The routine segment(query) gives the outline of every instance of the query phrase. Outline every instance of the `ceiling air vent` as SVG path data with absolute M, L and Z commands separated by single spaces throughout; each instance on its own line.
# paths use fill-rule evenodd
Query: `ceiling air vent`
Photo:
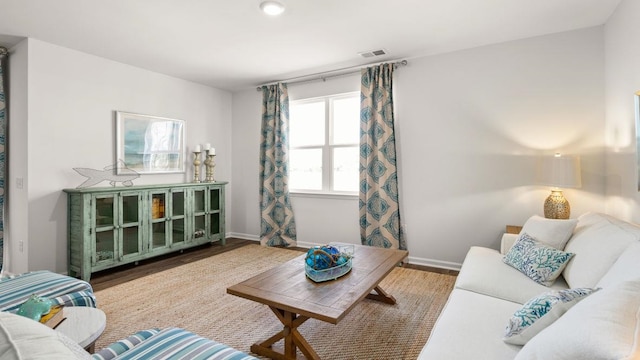
M 382 49 L 378 49 L 380 50 L 375 50 L 363 52 L 358 53 L 361 57 L 366 58 L 385 55 L 387 54 L 386 50 Z

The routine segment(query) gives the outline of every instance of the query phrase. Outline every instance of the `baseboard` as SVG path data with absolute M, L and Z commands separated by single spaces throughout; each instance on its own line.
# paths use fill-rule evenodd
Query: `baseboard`
M 409 256 L 407 260 L 409 264 L 430 267 L 442 269 L 459 271 L 462 264 L 458 263 L 442 261 L 433 259 L 423 258 Z M 255 235 L 239 233 L 228 233 L 226 237 L 230 237 L 248 240 L 259 241 L 259 236 Z M 314 246 L 323 245 L 314 243 L 298 241 L 297 243 L 297 247 L 306 248 L 310 248 Z
M 409 256 L 408 259 L 408 263 L 414 265 L 424 266 L 442 269 L 459 271 L 462 264 L 458 263 L 442 261 L 433 259 L 421 258 Z
M 297 244 L 297 246 L 303 248 L 308 248 L 306 249 L 316 246 L 324 245 L 325 244 L 320 244 L 305 242 L 298 241 Z
M 231 232 L 226 234 L 226 237 L 229 238 L 229 237 L 242 239 L 246 240 L 259 241 L 259 236 L 250 234 L 239 233 Z

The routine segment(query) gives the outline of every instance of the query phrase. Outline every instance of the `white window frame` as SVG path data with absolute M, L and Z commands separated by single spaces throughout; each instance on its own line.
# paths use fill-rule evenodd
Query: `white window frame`
M 332 145 L 333 125 L 333 101 L 336 100 L 354 97 L 360 98 L 360 91 L 350 92 L 296 100 L 292 100 L 290 104 L 294 105 L 324 101 L 325 109 L 325 134 L 324 145 L 294 146 L 290 146 L 290 150 L 305 149 L 322 149 L 323 158 L 322 159 L 322 190 L 300 189 L 290 189 L 290 194 L 295 196 L 306 197 L 340 198 L 358 198 L 358 191 L 337 191 L 332 189 L 333 185 L 333 148 L 345 148 L 354 147 L 359 150 L 359 143 Z

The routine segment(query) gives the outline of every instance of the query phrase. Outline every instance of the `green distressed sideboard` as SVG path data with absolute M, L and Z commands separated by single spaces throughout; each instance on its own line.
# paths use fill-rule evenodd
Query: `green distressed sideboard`
M 89 281 L 92 273 L 125 264 L 188 248 L 210 242 L 219 241 L 225 246 L 225 186 L 228 182 L 215 182 L 211 183 L 197 183 L 148 185 L 143 186 L 64 189 L 68 199 L 68 274 Z

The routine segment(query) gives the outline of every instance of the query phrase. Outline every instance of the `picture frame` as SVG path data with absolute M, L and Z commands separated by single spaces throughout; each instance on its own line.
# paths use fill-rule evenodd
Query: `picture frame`
M 131 170 L 141 174 L 185 173 L 185 139 L 186 125 L 184 120 L 119 111 L 115 111 L 116 129 L 116 162 L 120 161 L 124 162 L 124 167 L 116 166 L 116 174 L 121 174 Z

